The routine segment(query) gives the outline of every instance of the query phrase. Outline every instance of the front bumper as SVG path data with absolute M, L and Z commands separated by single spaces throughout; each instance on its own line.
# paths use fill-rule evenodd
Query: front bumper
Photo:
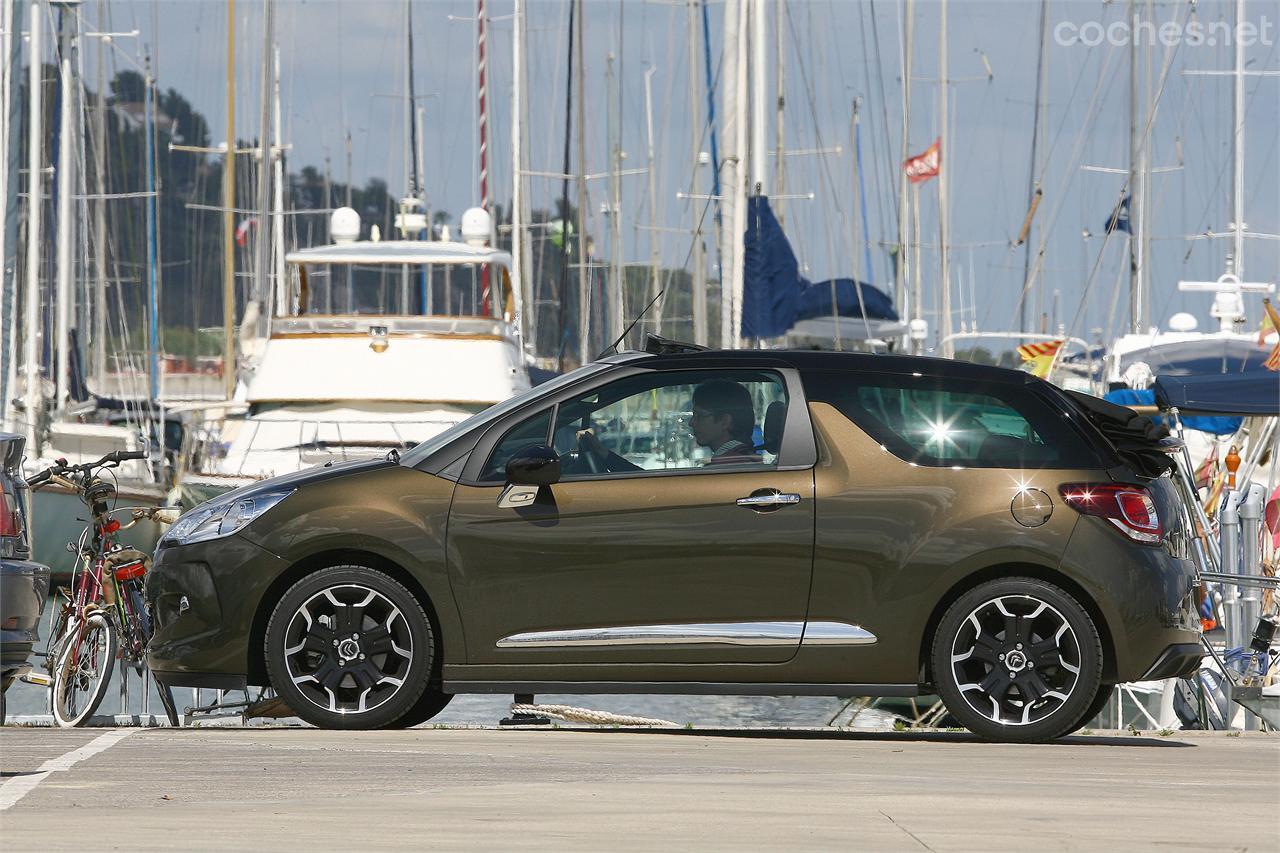
M 147 578 L 146 595 L 153 616 L 154 632 L 148 651 L 148 664 L 158 681 L 167 686 L 234 688 L 244 686 L 249 670 L 249 644 L 262 595 L 286 568 L 284 561 L 238 535 L 184 546 L 163 546 L 158 549 Z
M 50 570 L 48 566 L 28 560 L 2 559 L 0 563 L 0 674 L 6 679 L 15 677 L 28 668 L 28 660 L 35 643 L 39 640 L 38 625 L 49 590 Z

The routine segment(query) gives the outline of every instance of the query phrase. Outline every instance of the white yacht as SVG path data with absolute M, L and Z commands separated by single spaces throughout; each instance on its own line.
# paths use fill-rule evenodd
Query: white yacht
M 464 241 L 355 241 L 360 226 L 354 210 L 336 210 L 331 227 L 332 244 L 287 253 L 288 279 L 274 296 L 275 305 L 243 386 L 242 415 L 213 417 L 195 431 L 181 485 L 184 506 L 254 481 L 329 462 L 373 457 L 408 448 L 487 407 L 531 387 L 521 333 L 521 293 L 511 284 L 509 254 L 485 246 L 490 229 L 487 213 L 475 208 L 463 218 Z

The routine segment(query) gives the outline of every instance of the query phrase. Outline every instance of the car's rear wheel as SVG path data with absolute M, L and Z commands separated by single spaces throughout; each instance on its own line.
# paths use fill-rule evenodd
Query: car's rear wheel
M 1073 597 L 1057 586 L 1033 578 L 1008 578 L 983 583 L 958 598 L 944 615 L 933 638 L 932 659 L 934 682 L 948 709 L 964 726 L 985 739 L 1030 742 L 1062 737 L 1087 721 L 1084 715 L 1092 706 L 1102 678 L 1102 651 L 1098 631 L 1089 615 Z
M 266 633 L 266 661 L 273 688 L 302 719 L 321 728 L 366 729 L 392 725 L 416 707 L 426 688 L 433 665 L 434 643 L 429 620 L 419 600 L 401 583 L 384 573 L 364 566 L 347 565 L 328 568 L 303 578 L 287 591 L 273 611 Z
M 1070 731 L 1075 731 L 1085 726 L 1099 715 L 1107 705 L 1116 686 L 1112 683 L 1103 682 L 1099 686 L 1093 702 L 1082 714 L 1077 724 L 1071 727 Z

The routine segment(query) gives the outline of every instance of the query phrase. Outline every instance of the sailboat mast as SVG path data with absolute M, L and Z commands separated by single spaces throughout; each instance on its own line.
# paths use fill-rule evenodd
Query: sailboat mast
M 1035 203 L 1037 187 L 1038 145 L 1042 116 L 1044 67 L 1047 59 L 1048 0 L 1042 0 L 1039 15 L 1039 47 L 1036 77 L 1036 91 L 1030 152 L 1028 190 L 1028 210 L 1032 210 Z M 1025 247 L 1024 252 L 1023 293 L 1018 304 L 1018 330 L 1025 334 L 1028 330 L 1026 315 L 1029 295 L 1024 289 L 1031 276 L 1033 218 L 1028 218 L 1026 233 L 1022 237 Z
M 910 186 L 905 170 L 900 165 L 898 169 L 900 201 L 899 205 L 898 244 L 899 254 L 897 268 L 895 302 L 901 316 L 916 320 L 921 318 L 919 294 L 913 286 L 911 248 L 913 202 L 915 197 L 909 192 Z M 914 0 L 906 0 L 903 45 L 902 78 L 903 94 L 903 115 L 900 164 L 905 162 L 910 156 L 911 84 L 913 56 Z M 911 345 L 913 352 L 918 348 L 918 343 L 912 339 Z
M 234 214 L 235 192 L 235 149 L 236 145 L 235 120 L 235 0 L 227 0 L 226 113 L 227 117 L 226 152 L 223 175 L 223 317 L 224 324 L 223 347 L 224 396 L 229 400 L 234 396 L 236 380 L 235 319 L 235 225 Z
M 95 295 L 92 314 L 93 318 L 93 361 L 97 387 L 103 390 L 107 371 L 106 356 L 106 281 L 108 277 L 106 267 L 106 193 L 105 170 L 106 148 L 106 86 L 104 57 L 107 48 L 105 42 L 99 40 L 96 61 L 97 95 L 94 154 L 95 170 L 95 192 L 99 196 L 94 207 L 94 221 Z
M 264 31 L 263 37 L 260 96 L 259 144 L 257 219 L 255 233 L 255 262 L 256 284 L 254 300 L 263 305 L 270 291 L 270 248 L 271 160 L 273 153 L 271 134 L 271 98 L 273 31 L 273 9 L 271 0 L 263 0 Z
M 1145 226 L 1142 215 L 1140 184 L 1142 175 L 1141 154 L 1138 129 L 1139 116 L 1138 57 L 1138 39 L 1132 37 L 1130 47 L 1130 114 L 1129 118 L 1130 146 L 1128 185 L 1130 231 L 1128 240 L 1130 261 L 1129 268 L 1129 297 L 1130 333 L 1140 334 L 1145 324 L 1142 314 L 1143 295 L 1143 265 L 1141 231 Z M 1135 0 L 1128 0 L 1128 21 L 1136 21 L 1137 7 Z
M 512 158 L 512 216 L 511 248 L 513 285 L 522 295 L 522 311 L 517 323 L 526 352 L 535 353 L 536 340 L 534 299 L 525 261 L 525 249 L 527 242 L 525 238 L 524 135 L 524 0 L 513 1 L 511 154 Z
M 750 67 L 752 91 L 751 132 L 751 184 L 749 188 L 749 195 L 767 195 L 766 101 L 767 76 L 766 71 L 766 0 L 749 0 L 752 9 L 751 34 L 752 63 Z
M 43 201 L 43 110 L 42 49 L 41 36 L 43 3 L 31 2 L 31 20 L 29 28 L 29 49 L 28 187 L 26 271 L 26 324 L 24 346 L 25 368 L 25 385 L 23 396 L 27 426 L 27 453 L 34 458 L 40 454 L 38 426 L 39 414 L 43 404 L 39 373 L 40 285 L 41 233 Z
M 649 234 L 651 277 L 649 301 L 656 301 L 661 291 L 660 272 L 660 246 L 657 209 L 658 205 L 655 147 L 653 128 L 652 77 L 656 70 L 654 66 L 646 70 L 644 79 L 647 137 L 647 170 L 649 201 Z M 662 302 L 657 300 L 651 309 L 654 334 L 662 335 Z
M 1235 61 L 1233 85 L 1233 152 L 1232 225 L 1233 237 L 1232 260 L 1228 270 L 1243 281 L 1244 219 L 1244 121 L 1245 116 L 1244 99 L 1244 40 L 1238 35 L 1245 20 L 1245 0 L 1236 0 L 1236 34 L 1234 52 Z
M 620 79 L 615 70 L 615 56 L 611 52 L 607 58 L 606 80 L 607 100 L 606 120 L 609 156 L 610 210 L 610 276 L 612 297 L 609 301 L 609 340 L 617 340 L 622 334 L 625 327 L 625 275 L 622 250 L 621 199 L 621 164 L 622 158 L 619 114 L 620 110 Z
M 273 269 L 275 280 L 274 286 L 276 311 L 287 303 L 288 293 L 286 277 L 284 242 L 284 225 L 283 148 L 275 152 L 272 163 L 273 173 L 272 232 L 274 258 Z M 282 137 L 279 46 L 273 44 L 273 95 L 272 99 L 273 125 L 272 138 L 279 147 Z M 326 279 L 327 309 L 331 314 L 334 310 L 333 295 L 333 281 L 331 277 Z M 329 207 L 331 202 L 326 191 L 325 207 Z
M 17 379 L 17 339 L 18 319 L 16 308 L 18 282 L 16 267 L 19 205 L 18 201 L 20 130 L 18 84 L 21 65 L 22 39 L 15 36 L 21 29 L 22 5 L 18 2 L 4 2 L 0 7 L 0 79 L 0 429 L 12 429 L 12 409 Z
M 701 173 L 701 135 L 704 127 L 700 109 L 698 64 L 699 0 L 687 0 L 687 51 L 689 102 L 689 118 L 691 129 L 691 145 L 690 160 L 692 171 L 691 189 L 692 235 L 692 261 L 693 282 L 692 305 L 694 340 L 696 344 L 705 346 L 708 342 L 706 307 L 706 277 L 704 236 L 702 231 L 703 215 L 699 207 L 702 192 Z
M 480 205 L 486 212 L 490 212 L 488 138 L 487 65 L 487 25 L 485 0 L 477 0 L 477 79 L 478 157 Z
M 160 393 L 158 263 L 155 150 L 154 129 L 154 83 L 151 72 L 150 57 L 146 57 L 145 69 L 144 135 L 147 191 L 146 208 L 147 243 L 148 303 L 148 358 L 149 398 L 153 403 L 158 401 Z
M 407 141 L 404 151 L 404 167 L 407 186 L 407 195 L 411 197 L 416 196 L 418 188 L 418 178 L 414 155 L 416 147 L 414 113 L 413 71 L 412 8 L 411 0 L 405 0 L 404 7 L 405 53 L 404 90 L 405 94 L 404 111 L 404 125 Z
M 940 45 L 939 49 L 940 75 L 940 135 L 942 158 L 940 165 L 938 186 L 939 200 L 940 315 L 939 330 L 941 340 L 940 355 L 945 358 L 952 358 L 954 354 L 954 344 L 951 338 L 953 328 L 951 308 L 949 234 L 949 184 L 950 164 L 956 160 L 950 148 L 950 135 L 948 45 L 948 0 L 942 0 L 940 8 Z
M 72 8 L 65 8 L 60 16 L 58 40 L 59 75 L 59 119 L 56 179 L 57 190 L 56 209 L 57 221 L 55 331 L 55 408 L 62 408 L 69 398 L 70 360 L 69 340 L 72 300 L 73 230 L 72 203 L 75 187 L 72 121 L 74 101 L 71 56 L 78 13 Z
M 775 143 L 774 182 L 771 188 L 775 198 L 773 208 L 780 227 L 785 230 L 784 202 L 785 180 L 785 148 L 784 125 L 785 97 L 783 24 L 786 0 L 775 0 L 774 40 L 775 60 L 774 64 L 775 86 Z
M 724 0 L 724 31 L 721 66 L 721 85 L 724 143 L 722 186 L 726 197 L 728 211 L 726 227 L 721 229 L 720 272 L 721 306 L 720 348 L 729 350 L 734 344 L 733 329 L 735 264 L 736 256 L 735 248 L 737 186 L 742 182 L 740 177 L 743 152 L 737 146 L 737 127 L 744 117 L 739 111 L 737 94 L 740 36 L 740 22 L 739 7 L 748 0 Z
M 590 343 L 590 300 L 586 229 L 586 207 L 588 203 L 586 175 L 584 42 L 586 33 L 584 27 L 584 0 L 578 0 L 574 9 L 577 19 L 578 38 L 576 42 L 575 73 L 576 106 L 577 164 L 576 181 L 579 309 L 579 364 L 587 364 L 592 354 Z

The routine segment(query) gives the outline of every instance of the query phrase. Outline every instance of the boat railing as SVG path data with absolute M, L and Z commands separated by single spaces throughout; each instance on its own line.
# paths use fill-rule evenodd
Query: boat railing
M 410 335 L 434 335 L 510 337 L 513 333 L 510 324 L 500 318 L 480 316 L 414 315 L 371 315 L 306 315 L 277 317 L 272 320 L 272 336 L 369 334 Z
M 248 437 L 240 435 L 228 442 L 222 441 L 217 433 L 211 430 L 196 438 L 192 456 L 201 462 L 194 467 L 199 473 L 235 477 L 257 477 L 260 472 L 253 470 L 255 458 L 261 459 L 260 453 L 283 454 L 295 451 L 297 467 L 305 467 L 332 461 L 351 461 L 382 456 L 392 449 L 403 451 L 447 429 L 466 417 L 468 413 L 459 412 L 456 417 L 430 417 L 407 419 L 351 419 L 300 417 L 248 418 L 241 428 L 250 430 Z M 279 425 L 286 425 L 297 430 L 297 441 L 291 444 L 280 444 Z M 234 470 L 223 464 L 234 454 Z M 265 446 L 264 429 L 270 434 L 270 446 Z

